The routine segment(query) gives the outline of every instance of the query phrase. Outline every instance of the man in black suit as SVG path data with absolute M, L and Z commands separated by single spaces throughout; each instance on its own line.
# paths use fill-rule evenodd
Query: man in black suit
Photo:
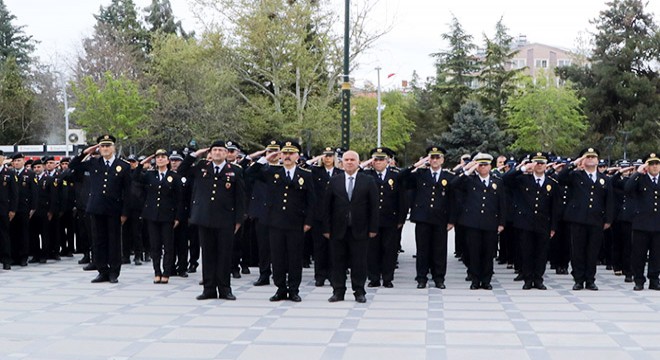
M 504 230 L 505 220 L 505 197 L 502 180 L 490 172 L 493 159 L 491 155 L 484 153 L 478 153 L 473 158 L 472 162 L 466 165 L 463 172 L 452 180 L 451 185 L 464 193 L 463 206 L 458 220 L 465 230 L 466 243 L 469 256 L 468 272 L 472 282 L 470 289 L 475 290 L 480 288 L 488 290 L 492 289 L 491 282 L 493 271 L 493 260 L 497 243 L 497 235 Z
M 629 178 L 624 187 L 627 194 L 634 196 L 636 200 L 637 210 L 632 222 L 633 234 L 632 238 L 631 261 L 635 285 L 633 290 L 638 291 L 643 290 L 646 279 L 644 272 L 645 265 L 648 253 L 648 268 L 647 273 L 649 281 L 649 289 L 660 290 L 660 208 L 658 200 L 660 196 L 660 158 L 654 152 L 645 157 L 645 163 L 637 168 L 636 172 Z
M 399 246 L 399 240 L 400 230 L 404 225 L 407 214 L 406 195 L 399 169 L 395 167 L 388 166 L 389 161 L 394 155 L 394 151 L 384 146 L 370 150 L 371 159 L 362 164 L 361 167 L 372 166 L 363 172 L 373 177 L 378 188 L 379 202 L 378 210 L 379 216 L 379 226 L 376 237 L 369 239 L 368 260 L 368 276 L 369 280 L 368 287 L 379 287 L 382 281 L 383 287 L 392 288 Z
M 35 179 L 37 190 L 36 195 L 37 209 L 30 221 L 30 251 L 33 256 L 30 263 L 46 263 L 51 253 L 51 242 L 55 234 L 51 230 L 51 222 L 57 213 L 57 194 L 56 189 L 53 185 L 53 179 L 48 176 L 45 170 L 42 160 L 38 159 L 33 162 L 32 166 L 35 172 Z
M 9 226 L 15 215 L 18 205 L 18 187 L 17 178 L 15 172 L 4 165 L 5 158 L 4 154 L 0 149 L 0 239 L 0 260 L 3 264 L 3 270 L 10 270 L 12 262 L 11 249 L 11 243 L 9 233 Z
M 369 240 L 377 235 L 378 227 L 378 192 L 375 182 L 372 177 L 362 173 L 358 173 L 359 155 L 354 151 L 346 151 L 342 158 L 345 174 L 331 177 L 324 201 L 325 214 L 323 236 L 330 240 L 331 264 L 331 283 L 333 287 L 333 295 L 329 298 L 329 302 L 343 301 L 346 290 L 346 280 L 347 258 L 350 263 L 351 273 L 351 281 L 356 301 L 362 303 L 366 302 L 365 284 L 367 275 L 367 251 Z
M 230 282 L 232 255 L 234 236 L 239 229 L 245 217 L 245 192 L 243 174 L 239 167 L 226 161 L 227 157 L 227 149 L 224 141 L 216 141 L 208 148 L 199 150 L 186 156 L 178 170 L 179 174 L 194 181 L 191 210 L 190 224 L 197 225 L 202 251 L 202 269 L 204 290 L 196 299 L 201 300 L 219 298 L 229 300 L 237 299 L 232 292 Z M 202 160 L 193 167 L 195 160 L 203 154 L 210 151 L 210 161 Z
M 302 278 L 304 235 L 312 226 L 314 207 L 316 203 L 311 171 L 296 166 L 301 150 L 300 145 L 292 141 L 287 141 L 282 144 L 281 151 L 271 153 L 265 157 L 261 158 L 251 167 L 260 172 L 261 178 L 268 186 L 267 200 L 268 206 L 269 234 L 274 283 L 278 288 L 276 293 L 271 297 L 269 301 L 280 301 L 286 299 L 300 303 L 299 286 Z M 269 166 L 267 162 L 271 162 L 278 157 L 282 160 L 282 166 Z
M 542 290 L 546 290 L 543 279 L 545 271 L 550 238 L 554 236 L 557 227 L 556 204 L 559 200 L 560 187 L 556 180 L 546 175 L 546 165 L 548 161 L 548 154 L 544 152 L 538 152 L 530 155 L 531 162 L 526 160 L 517 167 L 504 174 L 503 181 L 514 193 L 518 194 L 518 205 L 513 213 L 512 225 L 517 230 L 520 241 L 520 259 L 522 263 L 521 275 L 524 281 L 523 290 L 529 290 L 533 287 Z
M 12 156 L 12 166 L 15 172 L 19 189 L 18 192 L 18 207 L 14 219 L 10 224 L 10 232 L 12 255 L 14 262 L 22 266 L 27 266 L 28 262 L 30 235 L 30 219 L 36 210 L 37 204 L 36 198 L 37 194 L 37 185 L 32 171 L 26 168 L 23 153 L 17 153 Z
M 416 258 L 416 273 L 417 289 L 423 289 L 427 286 L 429 269 L 436 288 L 444 289 L 447 263 L 447 240 L 448 232 L 453 228 L 455 221 L 451 198 L 450 184 L 454 177 L 452 172 L 443 168 L 445 149 L 436 145 L 426 148 L 427 156 L 421 159 L 411 167 L 401 173 L 406 180 L 408 188 L 414 190 L 414 198 L 412 202 L 410 220 L 415 223 Z
M 326 279 L 330 280 L 330 255 L 328 241 L 323 235 L 323 219 L 325 214 L 321 211 L 314 212 L 314 224 L 311 229 L 312 233 L 313 249 L 315 286 L 319 287 L 324 285 Z M 335 167 L 336 159 L 336 155 L 335 150 L 331 147 L 325 147 L 322 154 L 307 162 L 312 165 L 318 161 L 322 163 L 318 166 L 310 166 L 312 172 L 317 201 L 320 203 L 324 199 L 328 184 L 332 176 L 343 173 L 343 170 Z
M 127 207 L 130 185 L 130 165 L 115 156 L 115 146 L 116 138 L 111 135 L 104 135 L 97 138 L 97 145 L 86 148 L 83 153 L 71 159 L 70 168 L 75 171 L 89 172 L 90 190 L 90 196 L 86 208 L 91 220 L 92 242 L 94 247 L 93 254 L 93 261 L 99 274 L 92 282 L 94 283 L 103 282 L 117 283 L 121 268 L 121 226 L 126 220 L 128 211 Z M 98 149 L 101 157 L 83 161 L 86 156 L 92 153 Z
M 614 215 L 614 194 L 610 179 L 597 171 L 599 151 L 593 148 L 586 148 L 580 152 L 580 157 L 565 168 L 556 176 L 559 182 L 568 186 L 571 194 L 563 218 L 570 223 L 571 243 L 571 257 L 572 273 L 575 283 L 572 290 L 581 290 L 585 288 L 591 290 L 599 290 L 595 283 L 596 267 L 605 231 L 609 228 L 613 221 Z

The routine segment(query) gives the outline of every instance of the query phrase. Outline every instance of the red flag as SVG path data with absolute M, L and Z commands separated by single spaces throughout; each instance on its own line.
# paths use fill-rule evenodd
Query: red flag
M 394 76 L 395 75 L 397 74 L 394 73 L 392 73 L 387 76 L 388 79 Z

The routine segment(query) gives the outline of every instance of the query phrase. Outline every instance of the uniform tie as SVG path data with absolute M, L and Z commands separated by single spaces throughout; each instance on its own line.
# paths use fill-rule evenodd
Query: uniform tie
M 110 164 L 109 160 L 106 160 L 105 162 L 106 168 L 110 169 L 108 168 L 110 168 Z
M 657 184 L 657 177 L 653 177 L 652 180 L 654 184 Z
M 215 173 L 216 175 L 220 173 L 220 168 L 219 166 L 215 166 Z
M 438 175 L 437 177 L 438 173 L 437 172 L 433 172 L 432 176 L 433 174 L 434 183 L 437 183 L 438 179 Z
M 380 182 L 381 181 L 383 181 L 383 173 L 382 172 L 378 174 Z
M 328 175 L 328 177 L 332 177 L 332 172 L 331 171 L 327 171 Z
M 595 182 L 595 175 L 593 174 L 589 174 L 590 180 L 593 182 Z
M 537 183 L 537 186 L 540 187 L 541 187 L 541 179 L 539 178 L 536 179 Z
M 163 181 L 164 175 L 164 173 L 160 173 L 160 181 Z
M 289 182 L 292 181 L 291 173 L 290 170 L 287 170 L 286 173 L 287 179 Z
M 485 187 L 488 187 L 487 182 L 487 180 L 483 180 L 483 183 Z
M 352 176 L 348 178 L 349 181 L 347 193 L 348 193 L 348 197 L 349 201 L 352 199 L 352 195 L 354 187 L 354 179 Z

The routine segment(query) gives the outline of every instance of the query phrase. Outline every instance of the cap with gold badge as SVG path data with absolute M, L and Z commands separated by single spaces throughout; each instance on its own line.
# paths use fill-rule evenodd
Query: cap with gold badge
M 297 142 L 293 141 L 286 141 L 282 143 L 281 152 L 286 153 L 297 153 L 301 152 L 301 147 Z
M 651 153 L 644 158 L 644 162 L 645 164 L 649 164 L 660 163 L 660 157 L 657 156 L 657 153 Z
M 428 147 L 427 146 L 426 151 L 427 155 L 431 156 L 434 155 L 439 155 L 443 156 L 446 154 L 446 150 L 445 149 L 441 147 L 436 145 L 433 145 Z
M 375 159 L 385 159 L 392 156 L 394 152 L 390 149 L 386 147 L 378 147 L 373 149 L 370 152 L 370 156 Z
M 97 143 L 100 145 L 114 145 L 116 141 L 116 139 L 114 136 L 107 134 L 103 135 L 102 135 L 97 138 Z
M 481 165 L 488 165 L 492 164 L 493 158 L 493 156 L 487 153 L 478 152 L 473 158 L 474 159 L 472 160 Z
M 269 151 L 280 151 L 281 147 L 281 143 L 279 141 L 275 140 L 271 140 L 267 146 L 266 145 L 266 150 Z

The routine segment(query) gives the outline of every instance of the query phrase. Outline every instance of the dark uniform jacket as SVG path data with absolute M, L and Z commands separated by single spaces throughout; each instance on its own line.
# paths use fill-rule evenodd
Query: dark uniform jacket
M 182 192 L 181 179 L 180 175 L 170 170 L 166 171 L 162 180 L 160 178 L 159 172 L 155 170 L 145 171 L 141 171 L 143 166 L 139 165 L 133 175 L 133 181 L 141 185 L 144 189 L 146 196 L 141 214 L 143 219 L 158 222 L 174 222 L 174 220 L 180 220 L 179 216 L 181 215 L 180 207 L 182 206 Z
M 373 177 L 378 189 L 379 203 L 378 209 L 379 211 L 379 225 L 382 227 L 395 227 L 399 224 L 404 224 L 407 214 L 406 196 L 404 183 L 400 174 L 400 170 L 394 167 L 387 167 L 384 180 L 380 179 L 377 171 L 373 169 L 364 170 L 363 172 Z
M 35 180 L 37 184 L 37 206 L 36 213 L 44 215 L 48 213 L 57 214 L 59 204 L 59 195 L 58 190 L 59 178 L 48 176 L 45 171 L 40 178 L 35 175 Z
M 324 166 L 310 166 L 309 168 L 312 172 L 312 177 L 313 177 L 315 193 L 318 204 L 318 209 L 321 209 L 323 205 L 321 203 L 325 197 L 325 193 L 327 190 L 327 186 L 329 182 L 331 177 L 328 172 Z M 315 211 L 314 216 L 316 221 L 323 221 L 324 213 L 323 211 Z M 335 167 L 332 171 L 332 176 L 345 173 L 343 170 Z
M 556 220 L 560 215 L 557 205 L 560 200 L 561 189 L 558 182 L 553 178 L 546 175 L 541 186 L 538 185 L 533 174 L 526 174 L 519 170 L 513 169 L 503 175 L 504 184 L 510 188 L 512 192 L 518 195 L 518 199 L 511 219 L 507 219 L 513 222 L 514 227 L 524 230 L 542 233 L 549 233 L 550 230 L 556 230 L 558 221 Z
M 75 206 L 75 184 L 71 175 L 74 170 L 67 169 L 59 173 L 59 184 L 62 184 L 59 188 L 59 192 L 60 212 L 71 212 Z
M 611 178 L 615 201 L 615 221 L 632 223 L 636 210 L 634 194 L 629 194 L 625 192 L 625 185 L 629 179 L 629 177 L 625 177 L 620 174 L 614 174 Z
M 349 201 L 346 185 L 346 173 L 333 176 L 329 182 L 324 201 L 324 214 L 323 233 L 330 233 L 332 238 L 340 239 L 344 237 L 350 225 L 354 239 L 368 240 L 368 233 L 377 233 L 379 225 L 378 203 L 379 203 L 377 187 L 373 178 L 361 172 L 355 174 L 353 193 Z
M 408 189 L 414 190 L 414 194 L 411 206 L 411 211 L 410 220 L 413 222 L 419 222 L 440 225 L 451 223 L 456 223 L 456 213 L 452 208 L 452 198 L 451 183 L 455 176 L 452 172 L 442 169 L 439 174 L 437 183 L 434 181 L 433 172 L 430 168 L 419 168 L 413 172 L 413 168 L 409 168 L 402 171 L 401 175 L 405 180 Z
M 128 200 L 131 181 L 130 176 L 130 165 L 126 162 L 117 158 L 111 163 L 109 168 L 107 168 L 103 158 L 92 158 L 87 161 L 82 161 L 86 155 L 82 154 L 73 158 L 70 163 L 70 168 L 76 171 L 89 172 L 90 191 L 90 195 L 86 209 L 87 213 L 94 215 L 119 216 L 128 216 Z
M 240 168 L 234 164 L 226 163 L 219 174 L 215 176 L 213 163 L 205 160 L 200 161 L 197 165 L 193 166 L 196 159 L 193 155 L 188 155 L 178 169 L 179 174 L 194 181 L 191 209 L 190 223 L 196 225 L 212 228 L 220 228 L 233 227 L 237 224 L 242 223 L 245 217 L 245 192 L 243 176 Z
M 600 173 L 596 172 L 597 179 L 594 183 L 584 170 L 575 170 L 573 166 L 568 166 L 557 174 L 557 180 L 561 183 L 569 186 L 569 197 L 567 206 L 564 215 L 564 221 L 593 226 L 602 226 L 606 223 L 612 224 L 614 217 L 614 196 L 611 182 L 608 177 Z
M 22 213 L 27 213 L 32 210 L 36 210 L 37 204 L 37 184 L 35 180 L 35 175 L 33 171 L 24 168 L 20 174 L 16 170 L 15 172 L 18 184 L 18 205 L 17 212 Z
M 251 167 L 261 175 L 255 175 L 267 184 L 267 200 L 268 216 L 269 226 L 284 229 L 297 229 L 302 230 L 304 225 L 313 226 L 313 219 L 314 209 L 316 205 L 316 200 L 312 175 L 311 171 L 309 170 L 296 167 L 291 181 L 287 180 L 286 175 L 286 169 L 282 166 L 277 166 L 263 165 L 259 163 L 254 163 Z
M 19 193 L 18 188 L 18 180 L 14 171 L 3 166 L 0 172 L 0 179 L 3 183 L 0 183 L 0 216 L 7 216 L 9 211 L 16 212 L 18 207 L 18 197 Z
M 505 193 L 503 189 L 503 181 L 491 173 L 489 182 L 487 188 L 483 183 L 480 177 L 476 174 L 469 175 L 461 174 L 452 180 L 451 185 L 464 193 L 463 202 L 459 207 L 458 223 L 464 226 L 477 229 L 489 231 L 497 231 L 498 226 L 504 226 L 506 222 L 505 216 L 506 212 L 506 204 Z
M 635 199 L 636 208 L 634 217 L 632 221 L 632 226 L 634 230 L 650 232 L 656 232 L 660 231 L 660 184 L 654 184 L 649 176 L 645 174 L 635 173 L 628 179 L 625 185 L 625 189 L 626 193 L 632 195 Z

